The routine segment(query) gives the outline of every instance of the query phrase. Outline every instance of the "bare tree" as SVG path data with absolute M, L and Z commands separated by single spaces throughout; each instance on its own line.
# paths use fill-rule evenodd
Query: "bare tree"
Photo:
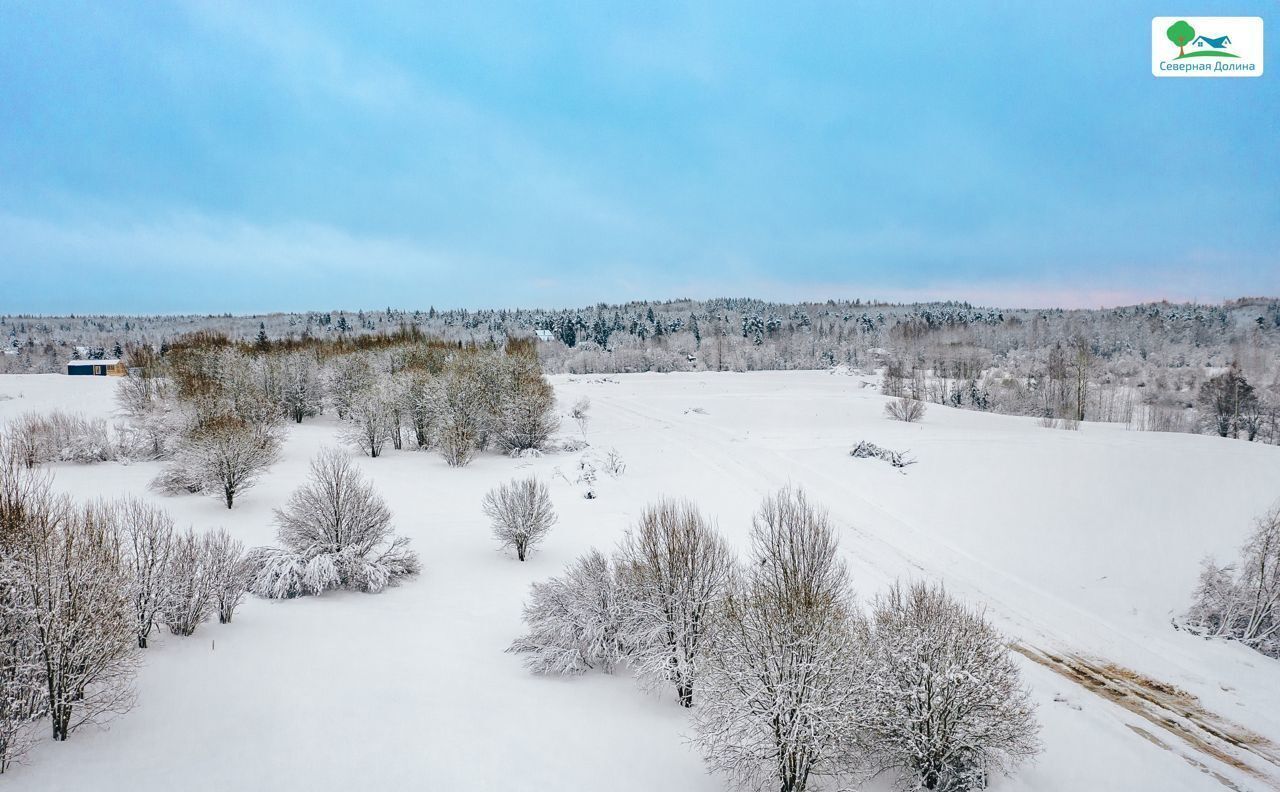
M 624 639 L 633 649 L 630 661 L 641 676 L 657 683 L 674 685 L 680 706 L 691 707 L 699 668 L 712 625 L 712 611 L 723 597 L 733 563 L 732 555 L 720 535 L 691 502 L 662 501 L 645 509 L 636 526 L 625 535 L 617 555 L 616 567 L 624 592 Z
M 906 422 L 914 422 L 920 420 L 927 410 L 925 402 L 906 397 L 901 397 L 890 401 L 885 404 L 885 412 L 887 416 L 893 419 Z
M 608 558 L 598 550 L 593 549 L 567 567 L 564 576 L 533 584 L 522 614 L 530 633 L 514 641 L 508 651 L 525 654 L 524 665 L 535 674 L 578 674 L 595 667 L 609 673 L 627 655 L 621 637 L 621 596 L 613 569 Z
M 429 448 L 435 443 L 434 430 L 434 403 L 433 396 L 436 392 L 433 375 L 424 370 L 415 369 L 407 372 L 407 383 L 401 394 L 403 409 L 413 433 L 414 439 L 418 448 Z
M 206 535 L 204 547 L 205 558 L 210 579 L 214 605 L 218 613 L 219 622 L 225 624 L 231 622 L 235 611 L 247 590 L 251 579 L 252 570 L 245 556 L 243 543 L 232 538 L 224 529 L 218 529 Z
M 43 494 L 26 504 L 15 562 L 27 600 L 32 604 L 28 626 L 41 665 L 45 697 L 54 740 L 64 740 L 81 725 L 101 722 L 133 706 L 132 680 L 134 675 L 136 634 L 123 551 L 112 520 L 99 506 L 76 507 L 66 498 Z
M 302 352 L 288 355 L 282 361 L 280 396 L 282 409 L 287 418 L 299 424 L 306 418 L 319 414 L 322 406 L 322 388 L 317 370 L 315 357 Z
M 509 364 L 514 370 L 509 377 L 510 393 L 506 395 L 505 403 L 498 433 L 499 447 L 508 452 L 542 448 L 551 435 L 558 427 L 558 420 L 555 413 L 555 399 L 553 390 L 534 361 L 533 366 Z
M 164 605 L 167 593 L 169 559 L 173 544 L 173 522 L 167 513 L 137 499 L 129 498 L 112 505 L 112 515 L 118 526 L 124 541 L 125 561 L 132 578 L 130 590 L 133 607 L 138 648 L 146 648 L 148 637 L 155 626 L 158 614 Z
M 384 501 L 341 450 L 324 448 L 312 461 L 310 480 L 293 492 L 285 509 L 275 511 L 278 538 L 283 548 L 261 548 L 252 554 L 256 574 L 250 590 L 262 596 L 278 598 L 320 593 L 337 587 L 377 592 L 398 579 L 419 572 L 420 566 L 416 554 L 408 548 L 408 538 L 396 536 L 390 526 L 392 516 Z
M 161 610 L 160 618 L 174 635 L 191 636 L 200 624 L 207 620 L 213 608 L 214 596 L 212 580 L 205 550 L 204 538 L 190 529 L 174 536 L 166 570 L 166 593 Z
M 0 774 L 13 762 L 20 761 L 34 741 L 35 721 L 46 709 L 39 649 L 29 628 L 34 624 L 35 608 L 23 578 L 20 554 L 28 504 L 37 498 L 47 497 L 48 477 L 26 468 L 8 436 L 0 435 Z
M 350 401 L 350 421 L 343 433 L 346 440 L 372 458 L 380 456 L 387 441 L 400 431 L 393 395 L 387 387 L 375 384 L 354 394 Z
M 16 565 L 9 556 L 8 549 L 0 545 L 0 773 L 5 772 L 13 762 L 21 760 L 34 742 L 35 722 L 44 710 L 40 655 L 28 628 L 34 612 Z
M 575 402 L 570 411 L 570 416 L 579 427 L 581 433 L 585 439 L 586 429 L 590 419 L 589 415 L 591 404 L 589 397 L 583 396 Z
M 1185 623 L 1191 630 L 1200 634 L 1233 638 L 1270 656 L 1280 657 L 1280 502 L 1256 521 L 1255 529 L 1242 549 L 1240 560 L 1234 564 L 1219 566 L 1210 559 L 1206 559 L 1191 609 Z
M 866 625 L 865 644 L 869 649 L 868 675 L 871 680 L 864 709 L 864 725 L 871 735 L 871 754 L 878 770 L 898 773 L 904 789 L 942 790 L 949 792 L 985 788 L 991 775 L 1007 772 L 1039 751 L 1034 709 L 1002 637 L 980 614 L 949 597 L 941 587 L 917 582 L 906 589 L 896 586 L 875 601 L 872 619 Z
M 825 512 L 810 502 L 801 490 L 785 489 L 765 501 L 753 521 L 750 562 L 734 580 L 717 613 L 716 629 L 700 673 L 701 701 L 695 711 L 696 743 L 710 766 L 753 788 L 771 787 L 786 792 L 802 792 L 814 776 L 842 777 L 852 772 L 856 758 L 857 710 L 862 692 L 848 573 L 839 557 L 835 532 Z
M 440 450 L 447 464 L 458 467 L 468 465 L 484 442 L 486 420 L 481 393 L 474 380 L 466 371 L 451 370 L 436 380 L 434 396 L 434 418 L 435 444 Z
M 260 475 L 279 458 L 280 439 L 275 426 L 268 423 L 254 424 L 232 415 L 221 415 L 200 420 L 182 441 L 170 468 L 162 472 L 154 484 L 162 489 L 166 480 L 186 482 L 217 495 L 226 503 L 228 509 L 232 508 L 235 497 L 254 485 Z
M 483 501 L 483 511 L 491 521 L 493 535 L 504 548 L 510 547 L 515 550 L 520 561 L 525 561 L 528 553 L 547 536 L 557 519 L 550 498 L 548 487 L 533 476 L 522 480 L 513 480 L 488 492 Z

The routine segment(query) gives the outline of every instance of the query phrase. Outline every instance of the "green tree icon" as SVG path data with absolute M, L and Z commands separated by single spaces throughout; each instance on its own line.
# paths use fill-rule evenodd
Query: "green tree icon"
M 1172 25 L 1167 29 L 1166 34 L 1169 40 L 1180 48 L 1179 57 L 1183 57 L 1185 53 L 1183 48 L 1195 38 L 1195 30 L 1190 24 L 1183 20 L 1179 20 Z

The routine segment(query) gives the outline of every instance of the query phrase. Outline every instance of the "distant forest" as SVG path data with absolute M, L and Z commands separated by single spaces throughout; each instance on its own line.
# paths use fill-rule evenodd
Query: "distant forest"
M 1280 298 L 1247 298 L 1214 305 L 1157 303 L 1098 310 L 980 308 L 966 303 L 888 304 L 848 301 L 791 304 L 728 298 L 597 305 L 578 309 L 333 311 L 242 316 L 0 316 L 0 373 L 62 372 L 68 359 L 127 358 L 131 350 L 145 349 L 163 354 L 171 343 L 192 332 L 213 331 L 250 343 L 352 337 L 411 329 L 447 342 L 499 347 L 509 338 L 536 338 L 538 357 L 547 373 L 593 373 L 817 369 L 880 374 L 884 393 L 961 408 L 1034 416 L 1048 424 L 1071 429 L 1081 421 L 1122 422 L 1135 429 L 1202 432 L 1273 443 L 1280 442 Z

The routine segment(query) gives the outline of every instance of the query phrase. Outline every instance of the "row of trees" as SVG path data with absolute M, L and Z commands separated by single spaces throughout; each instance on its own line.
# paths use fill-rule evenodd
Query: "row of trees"
M 371 457 L 380 456 L 386 446 L 439 450 L 448 465 L 463 466 L 484 449 L 512 452 L 541 448 L 558 426 L 553 391 L 541 372 L 531 344 L 511 342 L 501 349 L 447 345 L 407 330 L 394 335 L 364 337 L 362 344 L 237 344 L 218 334 L 197 334 L 180 339 L 160 355 L 146 349 L 135 350 L 118 397 L 135 454 L 170 461 L 154 485 L 163 492 L 209 492 L 233 507 L 235 496 L 247 489 L 278 457 L 286 422 L 300 422 L 330 410 L 343 422 L 342 438 Z
M 1033 710 L 1004 642 L 983 616 L 927 583 L 897 587 L 875 599 L 868 611 L 856 603 L 829 516 L 800 490 L 785 489 L 765 500 L 752 522 L 750 558 L 739 564 L 717 530 L 691 503 L 664 501 L 647 509 L 610 557 L 594 549 L 570 565 L 563 576 L 533 585 L 523 613 L 529 632 L 511 645 L 533 672 L 562 674 L 630 666 L 646 684 L 672 689 L 679 704 L 693 709 L 696 742 L 709 766 L 747 787 L 801 792 L 818 777 L 845 781 L 889 772 L 910 788 L 957 790 L 981 788 L 992 773 L 1006 772 L 1038 751 Z
M 247 585 L 249 573 L 241 545 L 222 531 L 206 534 L 176 531 L 168 515 L 138 500 L 100 501 L 82 504 L 52 491 L 48 475 L 27 466 L 11 437 L 0 437 L 0 772 L 26 751 L 39 720 L 48 718 L 54 740 L 65 740 L 78 728 L 126 711 L 133 703 L 132 681 L 139 648 L 145 648 L 152 632 L 161 624 L 176 635 L 189 635 L 216 612 L 222 622 L 230 621 Z

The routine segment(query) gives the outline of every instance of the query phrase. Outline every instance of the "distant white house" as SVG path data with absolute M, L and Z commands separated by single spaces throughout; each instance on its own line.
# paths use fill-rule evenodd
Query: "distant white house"
M 554 336 L 551 330 L 539 328 L 535 330 L 537 337 L 540 341 L 544 341 L 548 342 L 554 340 Z

